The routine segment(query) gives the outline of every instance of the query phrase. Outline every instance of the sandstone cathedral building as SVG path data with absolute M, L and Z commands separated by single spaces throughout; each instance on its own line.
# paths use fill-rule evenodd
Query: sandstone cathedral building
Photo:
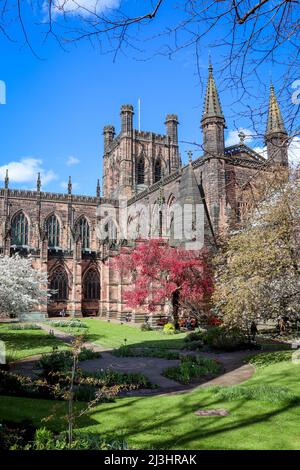
M 245 192 L 258 173 L 279 166 L 288 166 L 288 137 L 274 91 L 271 85 L 265 140 L 267 148 L 267 158 L 263 157 L 244 143 L 245 136 L 240 132 L 240 144 L 225 148 L 224 133 L 226 124 L 210 64 L 201 125 L 203 136 L 203 154 L 193 160 L 190 156 L 188 165 L 182 166 L 178 142 L 178 117 L 174 114 L 167 114 L 165 135 L 133 129 L 134 111 L 132 105 L 122 105 L 121 110 L 121 126 L 118 135 L 111 124 L 104 127 L 104 143 L 102 197 L 98 180 L 95 197 L 72 194 L 72 183 L 70 177 L 67 194 L 61 194 L 42 191 L 39 174 L 35 191 L 10 189 L 8 173 L 1 191 L 1 221 L 0 248 L 2 256 L 18 254 L 31 257 L 35 267 L 48 273 L 49 287 L 54 293 L 46 306 L 40 306 L 44 313 L 55 317 L 63 308 L 71 316 L 94 315 L 109 319 L 124 320 L 129 310 L 123 298 L 124 289 L 128 288 L 128 280 L 120 278 L 113 266 L 113 261 L 121 247 L 131 247 L 150 237 L 159 237 L 174 245 L 183 244 L 188 249 L 205 246 L 214 246 L 219 234 L 239 224 Z M 145 311 L 131 311 L 132 321 L 144 321 Z

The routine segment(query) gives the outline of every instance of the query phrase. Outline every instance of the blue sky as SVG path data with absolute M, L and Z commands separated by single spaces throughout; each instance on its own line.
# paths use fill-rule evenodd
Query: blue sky
M 110 54 L 101 54 L 99 48 L 83 42 L 68 48 L 68 52 L 63 51 L 56 42 L 50 40 L 37 49 L 42 60 L 36 58 L 28 48 L 0 37 L 0 80 L 5 81 L 7 89 L 6 104 L 0 106 L 1 137 L 0 144 L 0 173 L 1 179 L 7 165 L 11 171 L 11 187 L 33 188 L 36 172 L 41 170 L 43 190 L 48 191 L 64 192 L 68 175 L 72 176 L 74 193 L 95 194 L 96 181 L 102 174 L 102 130 L 104 125 L 113 124 L 119 130 L 119 110 L 122 103 L 131 103 L 137 108 L 138 98 L 141 98 L 141 129 L 164 133 L 164 118 L 167 113 L 177 113 L 180 121 L 179 140 L 201 143 L 200 123 L 203 99 L 203 90 L 199 83 L 193 50 L 184 50 L 171 60 L 164 56 L 157 56 L 148 61 L 135 60 L 132 56 L 120 54 L 115 62 Z M 228 133 L 234 129 L 232 98 L 231 92 L 222 90 L 221 99 L 227 119 Z M 205 77 L 209 52 L 203 46 L 200 59 L 200 67 Z M 182 160 L 187 161 L 186 150 L 194 146 L 181 143 Z M 214 50 L 212 60 L 217 63 L 220 59 Z M 248 122 L 240 120 L 240 127 L 250 127 Z M 37 38 L 37 31 L 32 27 L 32 37 Z M 164 20 L 168 12 L 164 10 L 160 21 Z M 202 153 L 196 150 L 195 155 Z

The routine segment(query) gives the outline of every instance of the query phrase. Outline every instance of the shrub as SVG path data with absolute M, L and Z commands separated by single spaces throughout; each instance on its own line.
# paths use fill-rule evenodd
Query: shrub
M 143 323 L 140 328 L 142 332 L 143 331 L 152 331 L 153 329 L 149 323 Z
M 170 360 L 175 359 L 179 359 L 180 357 L 179 353 L 166 350 L 157 348 L 135 348 L 123 345 L 119 348 L 114 350 L 113 354 L 118 357 L 150 357 L 161 358 Z
M 203 348 L 203 344 L 204 344 L 202 340 L 195 340 L 193 341 L 188 342 L 184 345 L 183 349 L 191 350 L 192 351 L 201 350 Z
M 43 398 L 58 398 L 62 396 L 61 386 L 57 385 L 55 389 L 49 385 L 46 379 L 41 380 L 41 379 L 36 380 L 32 378 L 23 376 L 16 374 L 11 373 L 4 371 L 0 371 L 0 395 L 7 395 L 29 397 L 39 397 L 43 396 Z
M 88 325 L 77 319 L 73 319 L 71 320 L 65 320 L 67 321 L 61 320 L 53 320 L 49 321 L 49 324 L 54 327 L 60 327 L 58 328 L 65 327 L 76 328 L 80 328 L 87 329 L 88 327 Z
M 174 380 L 179 382 L 183 384 L 189 384 L 192 380 L 196 378 L 208 376 L 212 376 L 216 375 L 221 372 L 222 368 L 221 364 L 215 360 L 198 356 L 197 357 L 191 356 L 185 356 L 181 358 L 181 364 L 176 367 L 171 367 L 165 370 L 163 374 L 166 377 Z
M 175 327 L 174 325 L 170 323 L 166 323 L 163 328 L 163 332 L 170 335 L 175 334 Z
M 94 372 L 85 372 L 81 371 L 81 377 L 90 377 L 98 380 L 98 386 L 113 386 L 117 385 L 138 386 L 134 388 L 152 388 L 152 384 L 147 377 L 140 373 L 125 373 L 114 371 L 110 369 L 103 370 Z
M 284 387 L 275 386 L 267 385 L 252 385 L 247 387 L 243 386 L 239 386 L 223 387 L 220 386 L 212 387 L 209 389 L 212 393 L 216 394 L 218 399 L 231 401 L 238 400 L 257 400 L 265 402 L 275 403 L 286 402 L 294 402 L 295 400 L 299 401 L 299 397 L 292 393 L 288 388 Z
M 184 339 L 184 342 L 188 343 L 194 341 L 198 341 L 203 339 L 203 333 L 197 332 L 191 332 L 186 335 Z
M 37 325 L 38 324 L 22 323 L 23 324 L 15 323 L 17 324 L 13 324 L 9 325 L 9 329 L 12 330 L 40 330 L 42 329 L 41 326 Z
M 93 359 L 97 358 L 101 358 L 101 353 L 99 352 L 94 351 L 90 349 L 83 347 L 80 352 L 78 356 L 78 360 L 80 361 L 84 361 Z
M 35 433 L 35 428 L 29 421 L 25 420 L 18 423 L 3 421 L 0 425 L 0 450 L 9 450 L 14 448 L 17 446 L 25 446 L 28 441 L 32 441 Z
M 55 351 L 49 355 L 45 353 L 37 363 L 36 367 L 42 370 L 40 376 L 45 377 L 49 380 L 52 374 L 58 372 L 67 371 L 71 369 L 73 362 L 72 357 L 72 353 L 69 351 Z
M 41 376 L 49 378 L 53 373 L 62 371 L 66 372 L 70 370 L 73 364 L 72 353 L 71 351 L 55 351 L 50 354 L 44 354 L 35 367 L 42 369 Z M 101 357 L 101 354 L 90 349 L 83 347 L 78 355 L 78 362 L 97 358 Z
M 204 343 L 208 345 L 214 349 L 226 351 L 232 351 L 251 347 L 251 346 L 243 332 L 235 327 L 231 329 L 219 326 L 210 328 L 204 335 L 203 338 Z
M 107 438 L 102 438 L 99 434 L 84 432 L 77 430 L 73 431 L 73 439 L 70 447 L 67 432 L 62 432 L 56 435 L 51 431 L 45 428 L 41 428 L 36 430 L 33 443 L 30 443 L 25 446 L 15 446 L 14 449 L 22 450 L 129 450 L 126 441 L 122 439 L 113 437 Z

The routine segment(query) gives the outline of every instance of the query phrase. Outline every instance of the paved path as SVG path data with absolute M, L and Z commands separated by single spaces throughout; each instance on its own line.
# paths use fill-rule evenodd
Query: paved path
M 79 365 L 82 369 L 88 372 L 92 372 L 103 369 L 112 369 L 119 372 L 135 373 L 139 372 L 145 375 L 149 379 L 151 383 L 157 385 L 157 389 L 133 391 L 127 394 L 134 395 L 146 395 L 158 393 L 168 393 L 184 391 L 197 387 L 205 387 L 213 385 L 220 385 L 227 386 L 239 384 L 250 378 L 254 372 L 254 367 L 249 364 L 244 363 L 246 357 L 250 355 L 254 351 L 244 351 L 218 354 L 214 353 L 200 353 L 205 357 L 216 359 L 221 362 L 225 369 L 225 373 L 211 380 L 204 378 L 188 386 L 179 384 L 175 381 L 162 376 L 162 373 L 166 368 L 179 365 L 180 361 L 146 357 L 116 357 L 111 352 L 112 350 L 93 343 L 87 342 L 83 346 L 101 353 L 101 357 L 83 362 Z M 42 355 L 28 357 L 14 364 L 14 370 L 25 375 L 31 376 L 35 375 L 34 368 L 36 362 Z M 55 337 L 69 344 L 76 338 L 68 333 L 53 328 L 50 324 L 40 323 L 41 328 L 49 333 L 51 329 Z

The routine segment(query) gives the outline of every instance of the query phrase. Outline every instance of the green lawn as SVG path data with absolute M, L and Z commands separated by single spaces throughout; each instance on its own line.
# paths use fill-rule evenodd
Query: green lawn
M 171 348 L 179 348 L 184 344 L 183 339 L 186 335 L 186 333 L 181 333 L 173 335 L 167 335 L 162 332 L 162 330 L 150 331 L 141 331 L 139 327 L 123 324 L 113 323 L 97 319 L 87 319 L 83 321 L 89 326 L 87 334 L 87 340 L 98 344 L 102 346 L 106 346 L 110 348 L 116 348 L 124 344 L 124 340 L 125 338 L 128 345 L 155 347 L 170 349 Z M 58 328 L 62 331 L 66 331 L 71 334 L 80 334 L 85 333 L 85 330 L 79 331 L 73 328 Z
M 0 340 L 4 341 L 7 355 L 10 360 L 15 360 L 41 353 L 51 352 L 54 346 L 60 349 L 65 349 L 68 347 L 63 342 L 51 336 L 42 330 L 14 330 L 10 329 L 9 324 L 0 325 Z
M 114 403 L 100 405 L 90 411 L 88 416 L 82 417 L 78 424 L 82 428 L 106 435 L 118 435 L 126 438 L 131 448 L 162 449 L 300 449 L 300 404 L 296 401 L 283 402 L 242 399 L 235 400 L 219 399 L 211 390 L 199 389 L 184 394 L 166 395 L 151 397 L 118 398 Z M 55 416 L 54 421 L 48 421 L 46 425 L 59 429 L 64 423 L 57 417 L 66 413 L 66 403 L 7 397 L 0 397 L 0 416 L 9 420 L 33 419 L 38 426 L 42 418 L 51 414 Z M 246 382 L 242 387 L 250 387 L 254 385 L 270 385 L 278 387 L 286 387 L 300 398 L 300 365 L 286 361 L 258 369 L 253 378 Z M 198 417 L 193 412 L 200 408 L 226 408 L 231 414 L 227 417 Z

